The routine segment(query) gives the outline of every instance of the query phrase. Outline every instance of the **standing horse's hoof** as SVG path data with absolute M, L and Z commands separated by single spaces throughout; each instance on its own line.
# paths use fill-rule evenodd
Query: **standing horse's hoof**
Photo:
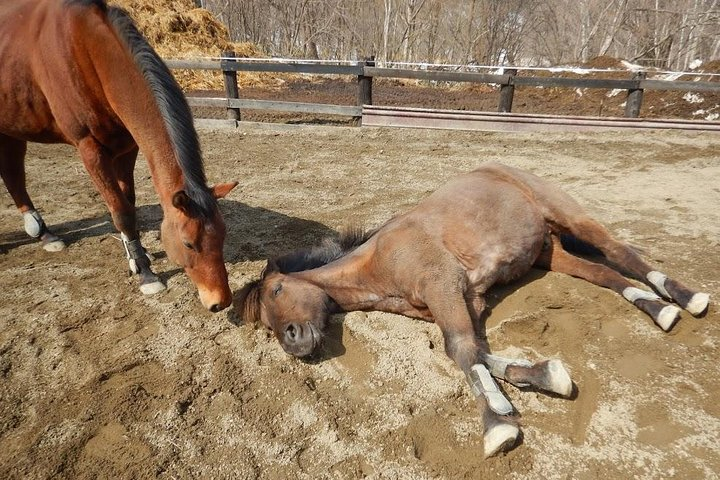
M 143 294 L 148 295 L 152 295 L 160 292 L 166 290 L 167 287 L 160 281 L 151 282 L 140 285 L 140 289 Z
M 64 250 L 66 247 L 66 245 L 62 240 L 58 239 L 58 240 L 50 242 L 43 244 L 43 248 L 45 251 L 52 252 L 58 252 Z
M 501 451 L 509 450 L 516 442 L 519 435 L 519 428 L 515 425 L 507 423 L 500 423 L 495 425 L 485 432 L 484 439 L 484 450 L 485 458 L 491 457 Z
M 59 237 L 50 232 L 46 232 L 41 238 L 42 245 L 43 249 L 49 252 L 57 252 L 62 250 L 66 248 L 66 245 L 63 240 Z

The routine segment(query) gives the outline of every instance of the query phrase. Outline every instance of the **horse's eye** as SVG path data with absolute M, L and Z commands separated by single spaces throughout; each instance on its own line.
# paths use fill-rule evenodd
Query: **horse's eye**
M 186 248 L 190 250 L 194 250 L 194 248 L 193 244 L 187 241 L 183 241 L 183 244 Z
M 273 295 L 276 296 L 281 292 L 282 288 L 282 284 L 277 284 L 273 289 Z

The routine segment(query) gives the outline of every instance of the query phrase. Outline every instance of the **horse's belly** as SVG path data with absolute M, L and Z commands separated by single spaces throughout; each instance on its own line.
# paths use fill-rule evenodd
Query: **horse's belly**
M 531 205 L 527 205 L 527 209 L 512 217 L 496 218 L 492 221 L 472 224 L 472 228 L 462 229 L 454 229 L 452 234 L 446 236 L 445 245 L 452 251 L 467 273 L 468 282 L 478 290 L 483 290 L 496 283 L 507 283 L 515 280 L 527 273 L 536 260 L 542 248 L 547 228 L 544 218 Z
M 520 278 L 530 270 L 540 252 L 543 242 L 541 236 L 534 241 L 523 245 L 519 248 L 505 248 L 501 245 L 486 246 L 481 254 L 477 256 L 475 264 L 466 270 L 469 284 L 477 291 L 483 291 L 497 283 L 508 283 Z

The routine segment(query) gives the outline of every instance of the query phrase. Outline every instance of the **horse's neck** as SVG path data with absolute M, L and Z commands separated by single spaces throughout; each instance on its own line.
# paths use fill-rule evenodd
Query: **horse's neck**
M 293 275 L 310 282 L 322 288 L 336 303 L 342 311 L 371 310 L 384 298 L 381 286 L 368 266 L 374 249 L 369 245 L 364 245 L 355 251 L 324 266 L 315 269 L 294 273 Z
M 155 189 L 159 196 L 161 205 L 164 209 L 172 204 L 172 197 L 175 193 L 184 188 L 184 178 L 181 169 L 173 157 L 152 157 L 148 156 L 148 161 L 149 167 L 152 173 L 152 178 Z
M 151 172 L 154 185 L 163 206 L 170 205 L 173 194 L 183 187 L 184 177 L 176 157 L 177 153 L 154 91 L 130 52 L 117 41 L 102 41 L 115 36 L 115 30 L 108 24 L 105 29 L 89 33 L 83 38 L 83 43 L 93 61 L 93 72 L 97 77 L 109 105 L 131 135 L 146 158 Z

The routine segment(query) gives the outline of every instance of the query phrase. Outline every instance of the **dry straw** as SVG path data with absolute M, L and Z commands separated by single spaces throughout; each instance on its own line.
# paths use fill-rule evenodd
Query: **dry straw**
M 206 9 L 197 8 L 192 0 L 112 0 L 110 4 L 122 7 L 129 12 L 142 32 L 161 57 L 168 59 L 208 57 L 219 57 L 223 51 L 235 51 L 238 57 L 259 57 L 266 56 L 252 43 L 233 43 L 225 26 L 221 23 Z M 223 90 L 222 72 L 205 70 L 174 70 L 174 74 L 184 91 L 211 90 Z M 268 73 L 241 72 L 237 75 L 240 86 L 253 86 L 276 87 L 283 84 L 290 76 Z

